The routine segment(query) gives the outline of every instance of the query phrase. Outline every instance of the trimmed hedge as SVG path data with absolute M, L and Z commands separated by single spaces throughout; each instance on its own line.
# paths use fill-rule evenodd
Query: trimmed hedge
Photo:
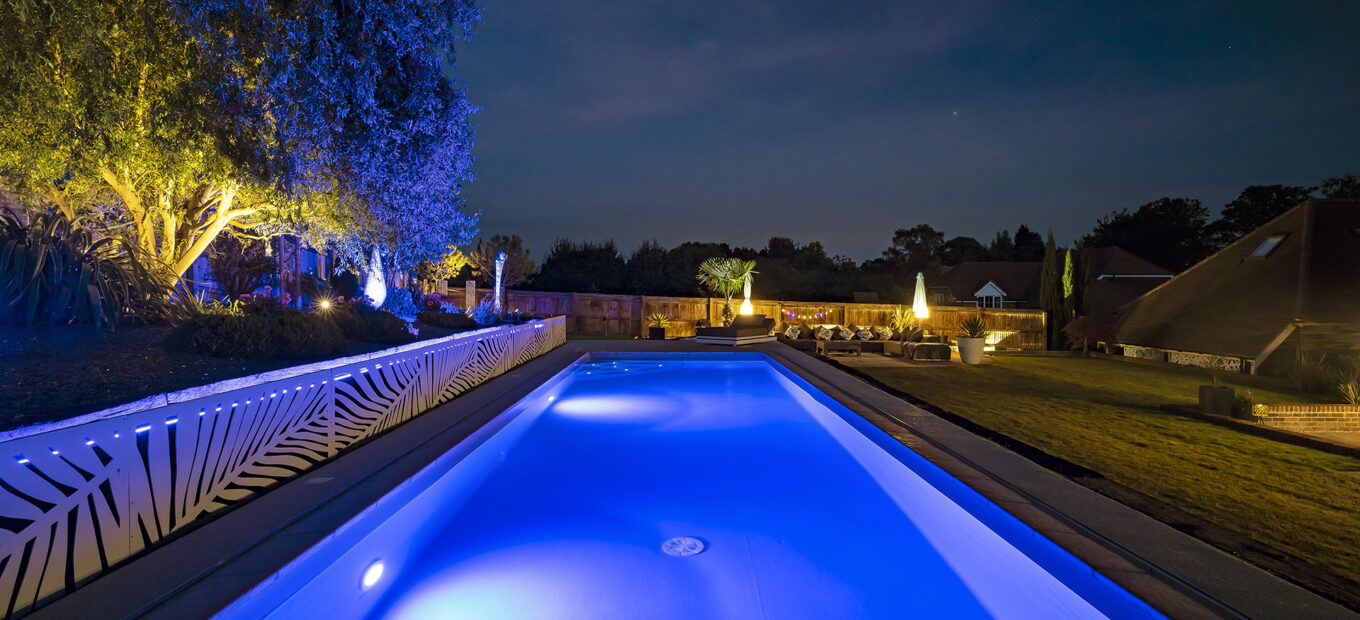
M 346 339 L 358 341 L 382 343 L 403 343 L 413 341 L 416 337 L 408 332 L 404 321 L 388 311 L 374 309 L 364 304 L 342 304 L 327 311 L 322 314 L 337 326 Z
M 346 340 L 333 322 L 317 314 L 294 310 L 286 310 L 281 312 L 207 315 L 194 316 L 172 330 L 167 339 L 167 345 L 171 350 L 184 351 L 217 357 L 276 358 L 311 357 L 336 352 L 346 347 Z
M 433 327 L 454 330 L 467 330 L 481 327 L 478 323 L 466 314 L 460 313 L 448 313 L 436 311 L 425 311 L 418 313 L 417 318 L 420 323 Z

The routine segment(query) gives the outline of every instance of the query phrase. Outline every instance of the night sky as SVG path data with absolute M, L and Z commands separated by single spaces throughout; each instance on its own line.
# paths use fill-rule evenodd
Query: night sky
M 1214 213 L 1249 184 L 1315 185 L 1324 177 L 1360 172 L 1360 2 L 1202 2 L 1194 8 L 1139 2 L 1100 3 L 772 1 L 485 0 L 481 33 L 459 48 L 459 74 L 482 113 L 477 119 L 476 178 L 464 192 L 471 209 L 483 211 L 481 234 L 520 234 L 538 261 L 556 237 L 616 241 L 625 254 L 648 238 L 670 247 L 684 241 L 720 241 L 760 248 L 771 235 L 824 243 L 828 252 L 860 260 L 875 257 L 890 244 L 892 230 L 926 222 L 947 235 L 973 235 L 986 244 L 998 230 L 1024 224 L 1068 242 L 1090 230 L 1099 216 L 1166 195 L 1199 198 Z

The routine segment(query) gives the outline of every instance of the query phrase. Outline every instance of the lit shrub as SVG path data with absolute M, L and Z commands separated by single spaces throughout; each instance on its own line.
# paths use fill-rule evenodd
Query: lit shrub
M 466 314 L 460 313 L 450 313 L 434 311 L 425 311 L 418 314 L 418 322 L 428 326 L 452 330 L 468 330 L 480 327 L 478 323 Z
M 407 329 L 404 321 L 389 311 L 375 309 L 363 303 L 343 303 L 321 313 L 339 328 L 345 339 L 365 342 L 388 343 L 402 343 L 411 341 L 415 338 Z
M 173 329 L 167 338 L 167 346 L 172 350 L 219 357 L 250 358 L 291 358 L 319 356 L 341 350 L 346 346 L 345 339 L 333 322 L 318 314 L 275 306 L 266 312 L 243 312 L 239 314 L 203 314 L 191 317 Z
M 399 317 L 415 317 L 420 310 L 413 299 L 410 291 L 403 288 L 389 287 L 385 301 L 382 309 L 387 310 Z

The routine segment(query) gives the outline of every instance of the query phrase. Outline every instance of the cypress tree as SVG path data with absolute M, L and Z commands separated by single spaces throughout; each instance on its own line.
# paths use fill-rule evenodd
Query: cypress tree
M 1058 261 L 1057 246 L 1050 231 L 1045 246 L 1044 255 L 1041 271 L 1040 306 L 1047 314 L 1047 335 L 1049 348 L 1055 348 L 1057 338 L 1060 333 L 1059 316 L 1062 305 L 1062 268 Z
M 1064 250 L 1064 264 L 1062 274 L 1061 325 L 1056 328 L 1059 330 L 1075 318 L 1077 286 L 1076 281 L 1074 259 L 1075 250 Z

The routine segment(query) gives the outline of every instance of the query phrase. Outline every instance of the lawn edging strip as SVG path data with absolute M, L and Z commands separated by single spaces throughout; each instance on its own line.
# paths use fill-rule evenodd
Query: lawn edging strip
M 1360 458 L 1360 448 L 1336 443 L 1302 433 L 1269 427 L 1256 423 L 1220 415 L 1206 413 L 1191 405 L 1164 404 L 1159 406 L 1161 410 L 1178 415 L 1207 422 L 1242 432 L 1293 445 L 1315 449 L 1347 457 Z

